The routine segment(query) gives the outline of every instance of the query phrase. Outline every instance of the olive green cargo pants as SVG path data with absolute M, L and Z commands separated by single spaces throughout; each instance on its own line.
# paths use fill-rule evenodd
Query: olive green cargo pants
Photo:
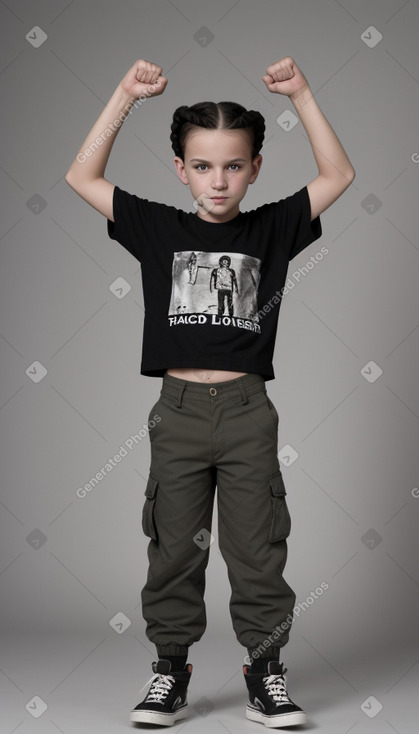
M 214 496 L 217 487 L 218 531 L 219 549 L 226 563 L 231 587 L 230 613 L 237 640 L 250 651 L 284 647 L 287 642 L 296 596 L 282 576 L 287 556 L 287 539 L 291 528 L 285 488 L 277 455 L 278 431 L 278 414 L 266 391 L 265 380 L 258 374 L 249 373 L 239 378 L 217 383 L 198 383 L 180 379 L 166 373 L 163 378 L 160 397 L 148 413 L 151 461 L 142 511 L 142 529 L 150 539 L 147 550 L 149 565 L 146 583 L 141 592 L 142 610 L 148 639 L 155 644 L 159 654 L 176 655 L 187 654 L 189 646 L 203 636 L 207 621 L 204 601 L 205 573 L 213 540 L 211 530 Z

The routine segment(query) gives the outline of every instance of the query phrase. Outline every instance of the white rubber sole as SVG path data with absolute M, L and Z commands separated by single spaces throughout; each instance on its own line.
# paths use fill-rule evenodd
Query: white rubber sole
M 187 718 L 188 712 L 188 707 L 187 705 L 172 714 L 164 714 L 153 711 L 137 711 L 133 710 L 130 717 L 130 721 L 140 723 L 148 723 L 166 726 L 171 726 L 176 723 L 176 721 Z
M 267 728 L 280 728 L 303 724 L 307 723 L 307 715 L 303 712 L 296 712 L 284 714 L 279 714 L 272 717 L 266 715 L 260 712 L 255 711 L 247 707 L 246 712 L 246 718 L 253 721 L 264 724 Z

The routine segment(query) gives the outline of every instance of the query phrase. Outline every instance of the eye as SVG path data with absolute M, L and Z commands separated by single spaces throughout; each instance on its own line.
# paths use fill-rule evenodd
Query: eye
M 239 170 L 241 169 L 241 165 L 237 164 L 232 164 L 229 166 L 234 168 L 234 170 Z
M 194 169 L 199 170 L 203 167 L 204 168 L 206 168 L 206 164 L 198 164 L 194 166 Z

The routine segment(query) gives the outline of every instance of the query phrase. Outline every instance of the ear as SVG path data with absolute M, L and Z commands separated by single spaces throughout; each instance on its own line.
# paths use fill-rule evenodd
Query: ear
M 251 184 L 255 182 L 257 178 L 262 164 L 263 158 L 261 154 L 258 154 L 252 161 L 252 172 L 251 176 L 249 180 L 249 184 Z
M 186 174 L 185 166 L 183 161 L 180 157 L 176 156 L 174 159 L 174 162 L 176 170 L 178 177 L 183 184 L 188 185 L 189 181 Z

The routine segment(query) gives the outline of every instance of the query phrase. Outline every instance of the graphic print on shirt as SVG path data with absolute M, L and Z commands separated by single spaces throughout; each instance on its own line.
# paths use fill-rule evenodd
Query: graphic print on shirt
M 261 260 L 243 253 L 192 251 L 174 252 L 172 268 L 172 289 L 168 315 L 170 327 L 180 324 L 200 324 L 209 323 L 213 325 L 233 326 L 248 329 L 260 334 L 258 307 L 258 288 L 260 280 Z

